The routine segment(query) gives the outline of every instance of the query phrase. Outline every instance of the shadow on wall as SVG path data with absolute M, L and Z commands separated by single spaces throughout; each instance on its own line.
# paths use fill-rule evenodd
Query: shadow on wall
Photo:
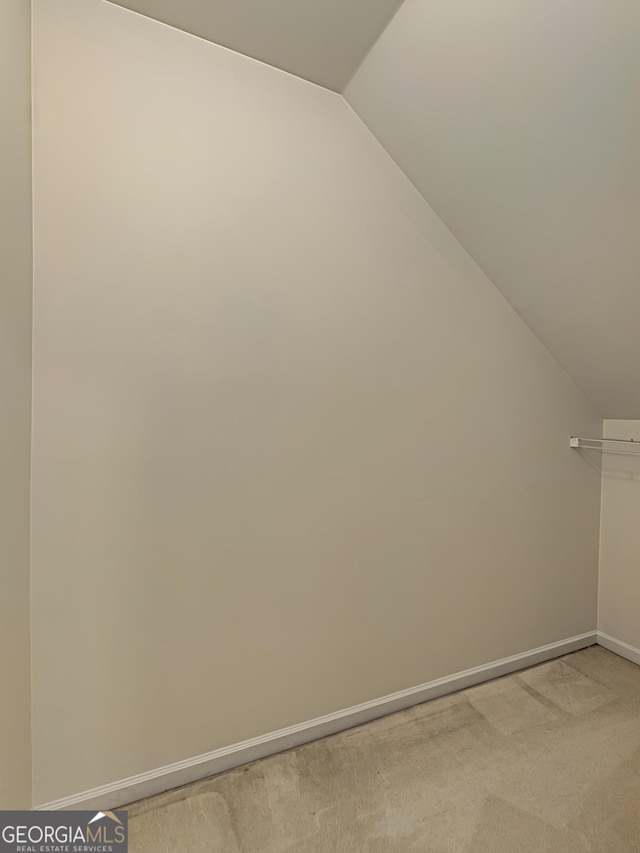
M 604 453 L 599 450 L 595 450 L 581 447 L 576 450 L 586 463 L 600 474 L 604 474 Z

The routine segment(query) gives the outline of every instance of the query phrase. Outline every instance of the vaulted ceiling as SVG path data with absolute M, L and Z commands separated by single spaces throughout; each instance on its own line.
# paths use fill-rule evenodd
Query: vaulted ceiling
M 607 418 L 640 418 L 640 2 L 634 0 L 403 0 L 312 0 L 110 0 L 333 89 L 345 92 L 345 97 L 513 307 Z
M 110 0 L 117 4 L 267 63 L 336 91 L 342 91 L 372 45 L 400 5 L 401 0 Z
M 346 91 L 347 99 L 510 303 L 606 417 L 640 418 L 640 3 L 636 0 L 406 0 Z

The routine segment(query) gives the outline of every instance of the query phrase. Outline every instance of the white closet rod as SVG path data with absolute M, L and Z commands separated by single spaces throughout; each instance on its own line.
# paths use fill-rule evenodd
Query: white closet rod
M 625 453 L 635 453 L 640 454 L 640 441 L 603 438 L 587 438 L 570 436 L 570 447 L 575 449 L 580 448 L 595 450 L 601 450 L 602 452 Z

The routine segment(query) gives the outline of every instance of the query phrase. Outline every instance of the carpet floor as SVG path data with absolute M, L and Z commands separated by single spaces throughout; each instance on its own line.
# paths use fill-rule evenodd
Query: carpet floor
M 596 645 L 562 658 L 408 710 L 129 806 L 130 853 L 348 853 L 561 853 L 640 853 L 640 668 Z

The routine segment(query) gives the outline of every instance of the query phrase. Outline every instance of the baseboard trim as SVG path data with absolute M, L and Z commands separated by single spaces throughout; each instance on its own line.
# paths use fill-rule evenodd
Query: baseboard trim
M 222 772 L 339 732 L 441 696 L 471 687 L 478 684 L 598 643 L 598 632 L 592 631 L 502 659 L 401 691 L 262 736 L 248 740 L 97 788 L 34 807 L 43 810 L 59 810 L 79 808 L 110 810 L 135 801 L 215 775 Z
M 597 635 L 597 643 L 606 649 L 636 664 L 640 665 L 640 650 L 609 635 L 598 630 Z

